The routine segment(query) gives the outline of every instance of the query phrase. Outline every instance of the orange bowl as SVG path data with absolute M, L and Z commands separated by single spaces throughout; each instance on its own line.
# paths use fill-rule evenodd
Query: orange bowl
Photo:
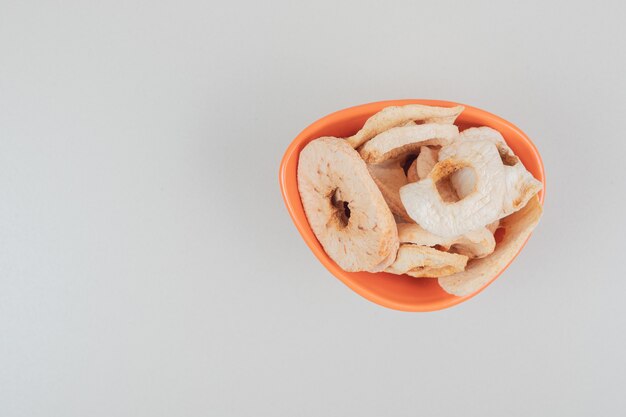
M 413 99 L 383 101 L 360 105 L 335 112 L 316 121 L 303 130 L 291 143 L 284 154 L 279 171 L 279 180 L 282 193 L 288 211 L 295 225 L 302 237 L 313 253 L 328 270 L 350 288 L 368 300 L 392 309 L 415 312 L 432 311 L 447 308 L 460 303 L 476 295 L 494 281 L 508 266 L 499 271 L 488 283 L 472 294 L 460 297 L 449 294 L 442 290 L 435 279 L 417 279 L 404 275 L 400 276 L 387 273 L 347 272 L 341 269 L 325 252 L 308 224 L 299 195 L 297 184 L 297 168 L 299 153 L 307 143 L 316 138 L 323 136 L 347 137 L 357 132 L 368 118 L 385 107 L 394 105 L 419 104 L 450 107 L 460 104 L 448 101 Z M 539 195 L 540 202 L 543 203 L 545 188 L 544 167 L 538 150 L 528 137 L 513 124 L 493 114 L 464 104 L 465 109 L 455 122 L 461 130 L 473 126 L 489 126 L 501 132 L 508 144 L 526 167 L 544 186 Z

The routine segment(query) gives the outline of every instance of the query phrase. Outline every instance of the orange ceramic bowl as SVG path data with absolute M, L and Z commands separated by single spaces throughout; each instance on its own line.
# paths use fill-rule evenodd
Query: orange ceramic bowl
M 282 194 L 289 213 L 298 230 L 313 253 L 332 274 L 357 293 L 371 301 L 389 308 L 405 311 L 433 311 L 453 306 L 469 299 L 484 289 L 500 275 L 506 267 L 481 288 L 472 294 L 461 297 L 451 295 L 442 290 L 435 279 L 417 279 L 404 275 L 400 276 L 387 273 L 347 272 L 341 269 L 325 252 L 308 224 L 299 195 L 297 183 L 297 168 L 299 153 L 307 143 L 316 138 L 323 136 L 347 137 L 357 132 L 368 118 L 385 107 L 394 105 L 419 104 L 450 107 L 460 104 L 452 102 L 435 100 L 406 99 L 376 102 L 357 106 L 335 112 L 320 119 L 303 130 L 292 142 L 287 149 L 280 165 L 279 178 Z M 455 122 L 461 130 L 473 126 L 489 126 L 501 132 L 508 144 L 535 178 L 543 182 L 544 187 L 539 197 L 542 204 L 545 192 L 545 180 L 543 164 L 538 150 L 527 136 L 513 124 L 497 116 L 480 109 L 465 105 L 465 109 Z

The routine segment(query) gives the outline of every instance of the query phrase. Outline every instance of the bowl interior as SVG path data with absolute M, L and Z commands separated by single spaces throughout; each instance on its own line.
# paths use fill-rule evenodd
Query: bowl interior
M 472 294 L 462 297 L 451 295 L 442 290 L 435 279 L 417 279 L 405 275 L 401 276 L 387 273 L 347 272 L 338 267 L 326 254 L 309 226 L 301 202 L 297 186 L 297 170 L 298 156 L 303 147 L 313 139 L 323 136 L 347 137 L 358 131 L 369 117 L 383 108 L 392 105 L 402 105 L 414 103 L 450 107 L 458 104 L 445 101 L 410 99 L 377 102 L 362 105 L 338 111 L 322 118 L 306 128 L 295 138 L 286 151 L 280 167 L 279 178 L 282 192 L 288 211 L 301 235 L 314 254 L 329 271 L 357 293 L 371 301 L 390 308 L 406 311 L 432 311 L 452 306 L 471 298 L 486 287 L 502 273 L 501 271 L 479 290 Z M 465 109 L 456 122 L 461 130 L 474 126 L 489 126 L 501 132 L 508 144 L 535 178 L 543 182 L 544 188 L 539 196 L 542 203 L 545 190 L 545 182 L 543 166 L 539 153 L 529 138 L 514 125 L 499 117 L 482 110 L 464 104 Z

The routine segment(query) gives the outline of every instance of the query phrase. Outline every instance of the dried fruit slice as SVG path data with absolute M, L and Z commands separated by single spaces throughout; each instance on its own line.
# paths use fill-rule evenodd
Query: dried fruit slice
M 379 164 L 368 164 L 367 167 L 374 181 L 380 190 L 388 206 L 393 214 L 406 221 L 412 221 L 408 215 L 400 199 L 399 193 L 399 189 L 403 186 L 407 184 L 407 178 L 401 165 L 398 160 L 392 160 Z
M 412 222 L 410 223 L 397 223 L 398 232 L 398 236 L 400 243 L 409 243 L 417 245 L 433 247 L 438 246 L 442 247 L 447 251 L 452 245 L 448 243 L 455 238 L 446 238 L 432 234 L 417 224 Z
M 486 226 L 473 231 L 469 232 L 459 237 L 457 241 L 452 244 L 451 251 L 457 253 L 465 255 L 472 259 L 479 258 L 483 258 L 494 252 L 496 246 L 496 242 L 493 234 Z
M 542 189 L 542 183 L 534 178 L 530 172 L 528 172 L 521 162 L 511 166 L 505 166 L 505 191 L 501 216 L 503 217 L 512 214 L 526 205 L 528 201 Z
M 459 140 L 464 141 L 474 141 L 487 140 L 495 144 L 501 156 L 502 161 L 506 165 L 513 165 L 520 161 L 505 141 L 504 138 L 500 132 L 492 128 L 485 126 L 477 127 L 469 128 L 461 132 Z
M 300 152 L 297 175 L 299 192 L 307 219 L 314 233 L 328 255 L 345 271 L 369 271 L 374 272 L 382 270 L 393 262 L 398 248 L 397 228 L 393 216 L 380 191 L 371 177 L 364 162 L 355 150 L 348 145 L 342 138 L 324 137 L 312 141 Z
M 411 121 L 417 121 L 431 123 L 452 124 L 465 107 L 457 106 L 449 108 L 423 105 L 417 104 L 410 104 L 403 106 L 393 106 L 387 107 L 370 117 L 365 123 L 362 129 L 352 136 L 346 139 L 353 148 L 357 148 L 380 133 L 397 126 L 401 126 Z
M 423 125 L 395 127 L 381 133 L 367 142 L 360 149 L 361 156 L 367 163 L 380 163 L 413 152 L 417 153 L 421 146 L 430 145 L 447 145 L 458 139 L 458 127 L 450 124 L 437 124 L 432 123 Z
M 497 246 L 493 254 L 485 258 L 471 261 L 463 272 L 439 279 L 440 286 L 448 293 L 459 296 L 465 296 L 473 293 L 481 288 L 500 273 L 512 260 L 521 249 L 535 227 L 538 223 L 542 213 L 542 208 L 536 196 L 531 198 L 524 208 L 501 220 L 500 227 L 504 229 L 504 236 Z
M 438 160 L 438 151 L 425 146 L 420 147 L 420 152 L 416 160 L 417 177 L 420 179 L 426 178 L 436 164 Z
M 410 217 L 417 223 L 430 232 L 443 237 L 454 237 L 477 229 L 498 219 L 502 206 L 502 201 L 505 189 L 503 167 L 497 150 L 493 143 L 486 141 L 458 142 L 441 149 L 439 153 L 440 162 L 437 163 L 427 178 L 415 183 L 407 184 L 400 189 L 400 197 Z M 437 182 L 445 179 L 455 172 L 466 167 L 472 168 L 476 175 L 475 191 L 458 201 L 448 203 L 443 200 L 437 189 Z
M 432 247 L 439 246 L 447 250 L 452 249 L 452 252 L 464 255 L 471 259 L 484 257 L 490 254 L 494 251 L 496 243 L 493 234 L 485 227 L 483 227 L 463 235 L 450 238 L 446 238 L 432 234 L 415 223 L 401 223 L 397 225 L 398 227 L 398 234 L 400 243 L 410 243 Z
M 499 152 L 502 161 L 505 166 L 504 170 L 506 187 L 503 202 L 503 210 L 499 217 L 504 217 L 524 207 L 531 197 L 538 193 L 542 189 L 542 184 L 531 175 L 525 168 L 519 159 L 506 143 L 501 133 L 494 129 L 487 127 L 479 127 L 466 129 L 460 133 L 459 141 L 476 141 L 487 140 L 495 144 Z M 462 198 L 467 195 L 473 190 L 475 179 L 472 175 L 471 171 L 465 170 L 460 170 L 450 179 L 459 197 Z
M 396 274 L 404 274 L 411 271 L 413 276 L 422 270 L 431 269 L 441 269 L 446 268 L 447 274 L 463 271 L 468 260 L 467 256 L 440 251 L 436 249 L 424 246 L 409 244 L 401 244 L 394 263 L 389 266 L 385 271 Z M 441 274 L 446 272 L 437 272 Z

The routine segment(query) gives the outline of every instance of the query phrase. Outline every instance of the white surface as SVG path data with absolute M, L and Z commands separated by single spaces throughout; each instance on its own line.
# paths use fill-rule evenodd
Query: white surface
M 204 1 L 4 2 L 0 2 L 0 416 L 17 416 L 438 416 L 619 415 L 626 406 L 624 235 L 624 126 L 626 82 L 624 8 L 617 3 L 563 2 L 562 6 L 525 2 L 497 5 L 486 2 L 404 2 L 385 7 L 382 2 L 237 3 Z M 495 284 L 476 298 L 450 310 L 428 314 L 409 314 L 383 309 L 355 295 L 319 265 L 293 228 L 278 191 L 277 170 L 283 151 L 299 130 L 323 115 L 351 105 L 383 99 L 415 97 L 454 100 L 484 108 L 516 123 L 533 139 L 544 157 L 548 183 L 544 219 L 521 256 Z

